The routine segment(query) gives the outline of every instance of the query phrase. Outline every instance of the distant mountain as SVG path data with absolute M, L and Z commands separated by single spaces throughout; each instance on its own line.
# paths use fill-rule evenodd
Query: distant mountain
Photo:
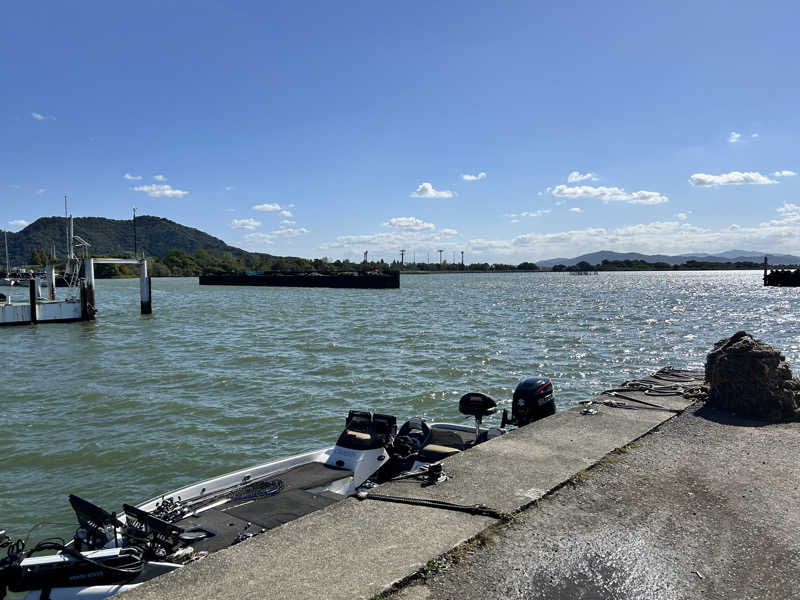
M 193 228 L 184 226 L 164 218 L 149 216 L 142 216 L 136 218 L 137 247 L 147 255 L 164 258 L 169 250 L 178 249 L 190 254 L 200 250 L 227 252 L 238 258 L 250 254 L 244 250 L 230 246 L 220 239 Z M 63 217 L 42 217 L 15 233 L 8 232 L 9 259 L 12 265 L 18 266 L 30 263 L 31 254 L 35 251 L 50 252 L 54 243 L 58 258 L 63 258 L 66 251 L 66 229 L 67 219 Z M 75 217 L 74 222 L 74 233 L 91 244 L 90 252 L 94 255 L 110 255 L 128 252 L 133 254 L 134 246 L 133 226 L 131 220 L 117 220 L 98 217 Z
M 653 263 L 658 262 L 664 262 L 671 265 L 682 264 L 690 260 L 709 262 L 736 262 L 745 261 L 761 263 L 766 255 L 770 264 L 800 264 L 800 257 L 791 255 L 780 255 L 748 251 L 731 250 L 717 254 L 649 255 L 638 253 L 622 253 L 610 251 L 599 251 L 571 258 L 556 258 L 536 262 L 541 267 L 551 267 L 557 264 L 569 266 L 575 265 L 581 261 L 585 261 L 593 265 L 602 263 L 603 260 L 640 260 Z

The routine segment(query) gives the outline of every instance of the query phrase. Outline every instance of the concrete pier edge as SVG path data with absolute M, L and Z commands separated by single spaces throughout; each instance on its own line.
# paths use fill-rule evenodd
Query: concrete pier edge
M 657 431 L 665 424 L 674 419 L 684 412 L 692 410 L 702 405 L 702 401 L 696 399 L 682 411 L 674 413 L 669 417 L 643 434 L 624 445 L 611 450 L 600 459 L 548 490 L 540 497 L 532 500 L 528 503 L 508 513 L 504 517 L 489 524 L 475 535 L 432 559 L 424 566 L 415 572 L 408 575 L 370 598 L 370 600 L 382 600 L 391 597 L 399 597 L 395 594 L 408 586 L 424 581 L 429 575 L 439 571 L 438 565 L 442 563 L 448 563 L 474 548 L 482 546 L 487 538 L 494 538 L 493 532 L 499 530 L 528 510 L 533 509 L 557 493 L 566 486 L 579 484 L 588 473 L 601 466 L 612 456 L 626 453 L 628 448 L 635 447 L 639 441 Z
M 623 408 L 594 403 L 589 412 L 579 405 L 444 460 L 448 482 L 421 488 L 419 482 L 397 481 L 382 485 L 377 491 L 383 494 L 447 501 L 467 505 L 485 505 L 509 516 L 502 520 L 439 509 L 351 498 L 270 531 L 147 583 L 124 595 L 129 599 L 182 598 L 381 598 L 427 576 L 439 563 L 480 544 L 497 529 L 602 463 L 694 405 L 695 399 L 678 396 L 647 396 L 642 392 L 630 392 Z M 688 388 L 702 385 L 703 373 L 691 372 L 692 380 L 684 383 Z M 637 403 L 636 399 L 661 405 L 665 410 Z M 652 379 L 652 384 L 663 385 L 669 382 Z M 611 400 L 606 396 L 594 400 Z

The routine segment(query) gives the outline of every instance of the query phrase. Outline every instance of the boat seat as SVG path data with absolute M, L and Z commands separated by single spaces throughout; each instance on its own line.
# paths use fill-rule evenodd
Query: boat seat
M 442 446 L 434 444 L 429 444 L 419 451 L 417 459 L 421 462 L 432 463 L 443 459 L 460 452 L 460 450 L 456 448 L 446 446 Z
M 369 443 L 371 437 L 369 433 L 362 432 L 349 429 L 347 429 L 340 438 L 341 442 L 348 443 L 347 447 L 349 447 L 349 443 L 364 444 Z
M 461 451 L 465 449 L 466 445 L 463 439 L 455 431 L 441 428 L 431 427 L 428 443 L 419 451 L 418 458 L 421 462 L 436 462 Z

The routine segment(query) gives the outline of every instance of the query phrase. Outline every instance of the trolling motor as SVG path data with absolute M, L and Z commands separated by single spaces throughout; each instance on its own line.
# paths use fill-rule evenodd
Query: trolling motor
M 481 433 L 480 428 L 484 416 L 489 416 L 497 412 L 495 401 L 487 395 L 479 392 L 472 392 L 462 396 L 459 402 L 459 412 L 464 415 L 475 417 L 476 435 L 476 443 L 480 442 L 480 437 Z
M 503 413 L 501 427 L 511 424 L 520 427 L 556 413 L 554 400 L 553 385 L 549 378 L 541 377 L 532 377 L 521 381 L 517 386 L 513 394 L 511 419 L 505 409 Z

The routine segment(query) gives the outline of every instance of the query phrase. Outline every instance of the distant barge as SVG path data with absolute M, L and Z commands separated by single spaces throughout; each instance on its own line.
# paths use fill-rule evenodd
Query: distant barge
M 199 277 L 199 285 L 240 285 L 290 287 L 321 287 L 359 289 L 395 289 L 400 287 L 400 276 L 399 271 L 375 271 L 324 273 L 315 272 L 295 273 L 246 271 L 248 272 L 216 274 L 204 274 Z
M 791 269 L 791 268 L 777 268 L 768 269 L 767 256 L 764 259 L 764 274 L 763 276 L 764 286 L 787 287 L 800 287 L 800 268 Z

